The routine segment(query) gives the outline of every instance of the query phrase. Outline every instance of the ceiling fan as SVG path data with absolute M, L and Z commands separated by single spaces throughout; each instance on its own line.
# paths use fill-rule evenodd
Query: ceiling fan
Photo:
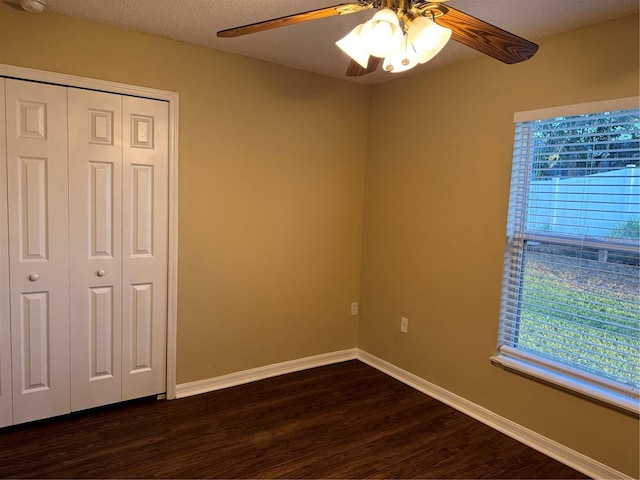
M 235 37 L 317 19 L 340 15 L 345 15 L 371 9 L 378 10 L 371 20 L 359 25 L 336 44 L 352 58 L 346 72 L 347 76 L 355 77 L 374 72 L 382 62 L 384 70 L 394 73 L 407 70 L 434 57 L 444 46 L 450 38 L 507 64 L 522 62 L 532 57 L 538 49 L 538 45 L 443 3 L 448 0 L 433 2 L 423 0 L 358 0 L 351 3 L 341 4 L 218 31 L 217 37 Z

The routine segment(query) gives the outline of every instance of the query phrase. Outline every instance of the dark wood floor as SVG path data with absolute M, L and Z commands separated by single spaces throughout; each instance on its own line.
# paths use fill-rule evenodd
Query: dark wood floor
M 216 392 L 173 401 L 142 400 L 0 430 L 0 477 L 7 478 L 484 478 L 586 478 L 575 471 L 357 361 L 351 361 L 282 376 Z

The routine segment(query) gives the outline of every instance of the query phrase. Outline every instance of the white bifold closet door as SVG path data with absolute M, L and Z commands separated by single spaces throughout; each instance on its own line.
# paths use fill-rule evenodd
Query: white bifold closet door
M 84 90 L 70 89 L 68 93 L 69 119 L 69 181 L 71 186 L 69 210 L 70 285 L 71 351 L 71 410 L 79 410 L 105 403 L 113 403 L 121 400 L 122 301 L 122 98 L 116 95 Z
M 10 279 L 10 294 L 12 353 L 13 423 L 17 423 L 67 413 L 70 409 L 69 340 L 69 248 L 67 150 L 67 88 L 12 80 L 6 80 L 6 130 Z
M 123 286 L 122 307 L 123 311 L 122 390 L 122 400 L 128 400 L 166 391 L 167 272 L 168 263 L 168 104 L 164 102 L 123 96 L 123 253 Z
M 167 261 L 168 107 L 164 102 L 80 89 L 46 85 L 6 79 L 6 91 L 9 252 L 11 299 L 13 424 L 164 392 L 166 375 Z

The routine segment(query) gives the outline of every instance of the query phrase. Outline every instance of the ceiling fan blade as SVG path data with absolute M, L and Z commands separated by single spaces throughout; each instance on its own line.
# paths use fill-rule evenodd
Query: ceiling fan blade
M 368 4 L 356 3 L 347 3 L 314 10 L 255 23 L 216 32 L 218 37 L 234 37 L 263 31 L 307 21 L 339 15 L 344 15 L 354 13 L 373 8 L 373 3 Z
M 443 15 L 435 17 L 434 21 L 441 26 L 451 29 L 453 39 L 482 53 L 508 64 L 518 63 L 530 59 L 538 49 L 538 45 L 525 39 L 456 9 L 448 5 L 442 9 Z
M 368 62 L 367 69 L 363 68 L 360 64 L 353 60 L 349 63 L 346 73 L 346 76 L 351 77 L 357 77 L 366 75 L 375 71 L 379 66 L 383 59 L 378 57 L 370 56 Z

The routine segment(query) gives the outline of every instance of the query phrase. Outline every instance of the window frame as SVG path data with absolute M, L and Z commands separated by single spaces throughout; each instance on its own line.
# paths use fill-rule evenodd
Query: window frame
M 577 245 L 597 248 L 606 243 L 609 250 L 637 251 L 638 247 L 631 242 L 622 242 L 618 245 L 595 240 L 591 242 L 581 239 L 577 241 L 571 235 L 541 234 L 526 235 L 523 224 L 526 220 L 527 196 L 528 187 L 523 196 L 518 198 L 513 213 L 510 201 L 509 209 L 504 264 L 497 353 L 490 358 L 493 364 L 508 370 L 606 404 L 630 413 L 639 414 L 640 398 L 638 390 L 576 368 L 565 365 L 519 349 L 506 343 L 503 337 L 507 322 L 513 328 L 513 322 L 520 323 L 520 306 L 522 299 L 522 283 L 524 250 L 527 241 L 535 241 L 550 242 L 561 245 Z M 539 120 L 638 108 L 640 104 L 640 96 L 563 106 L 516 113 L 514 117 L 514 124 Z M 512 179 L 510 190 L 510 199 L 515 188 L 514 179 L 525 175 L 524 185 L 529 186 L 530 162 L 516 162 L 516 158 L 522 157 L 524 151 L 529 155 L 530 149 L 528 144 L 523 146 L 516 144 L 514 148 Z M 514 304 L 517 313 L 512 316 L 505 311 L 509 302 L 512 309 Z M 508 287 L 516 275 L 517 288 Z M 518 140 L 517 131 L 514 139 Z

